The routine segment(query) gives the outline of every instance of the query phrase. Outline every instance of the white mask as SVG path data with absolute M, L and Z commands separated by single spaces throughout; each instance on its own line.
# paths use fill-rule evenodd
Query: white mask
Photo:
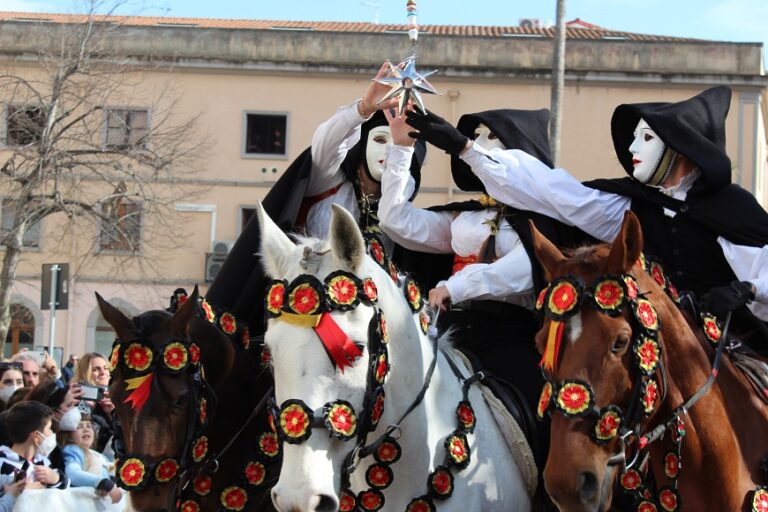
M 389 126 L 376 126 L 369 131 L 366 144 L 366 158 L 367 168 L 371 177 L 380 183 L 384 168 L 384 162 L 386 158 L 386 152 L 388 147 L 393 145 L 391 130 Z
M 649 183 L 653 177 L 658 168 L 667 145 L 661 139 L 650 127 L 645 120 L 640 119 L 634 132 L 635 137 L 628 150 L 632 153 L 634 170 L 632 174 L 635 179 L 642 183 Z
M 13 394 L 20 387 L 13 385 L 8 385 L 0 389 L 0 400 L 7 403 L 10 398 Z
M 59 421 L 59 431 L 73 431 L 77 429 L 77 427 L 81 420 L 81 413 L 77 407 L 74 407 L 65 413 L 64 413 Z
M 57 444 L 56 436 L 53 432 L 50 436 L 44 438 L 44 439 L 39 446 L 37 452 L 43 456 L 48 457 L 52 451 L 56 448 Z M 42 435 L 42 432 L 37 432 Z
M 484 124 L 480 123 L 475 130 L 474 134 L 475 134 L 474 142 L 486 150 L 489 151 L 496 148 L 502 149 L 506 149 L 500 139 Z

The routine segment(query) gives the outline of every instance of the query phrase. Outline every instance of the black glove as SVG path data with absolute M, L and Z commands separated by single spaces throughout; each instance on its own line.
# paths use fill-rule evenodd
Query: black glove
M 115 487 L 115 483 L 109 478 L 105 478 L 100 480 L 96 486 L 96 490 L 103 491 L 108 493 Z
M 730 285 L 717 287 L 713 288 L 703 296 L 700 305 L 702 310 L 719 316 L 731 311 L 736 310 L 745 305 L 755 298 L 752 289 L 752 284 L 745 281 L 733 281 Z
M 429 111 L 425 115 L 412 111 L 408 111 L 407 116 L 406 123 L 420 131 L 408 133 L 412 138 L 421 139 L 426 141 L 449 154 L 460 154 L 464 149 L 469 139 L 443 118 Z

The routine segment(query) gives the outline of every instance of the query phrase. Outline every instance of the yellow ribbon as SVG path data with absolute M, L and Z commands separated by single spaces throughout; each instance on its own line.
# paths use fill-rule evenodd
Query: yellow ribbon
M 127 379 L 125 380 L 126 384 L 126 390 L 132 390 L 137 388 L 143 384 L 146 380 L 153 375 L 150 373 L 145 375 L 133 378 Z
M 293 325 L 301 327 L 314 328 L 319 325 L 322 315 L 303 315 L 285 312 L 282 312 L 279 317 L 275 317 L 279 320 L 281 320 Z

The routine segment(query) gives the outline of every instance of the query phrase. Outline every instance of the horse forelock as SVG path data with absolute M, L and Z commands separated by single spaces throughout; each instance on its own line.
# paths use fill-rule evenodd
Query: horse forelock
M 136 329 L 136 335 L 142 338 L 146 338 L 153 333 L 155 333 L 165 323 L 172 318 L 171 314 L 165 311 L 155 310 L 151 310 L 143 313 L 137 316 L 133 317 L 132 321 Z
M 595 277 L 606 273 L 607 259 L 610 249 L 609 244 L 598 244 L 600 245 L 582 246 L 566 250 L 565 253 L 568 259 L 561 265 L 557 272 L 558 276 L 569 275 L 576 275 L 582 277 Z

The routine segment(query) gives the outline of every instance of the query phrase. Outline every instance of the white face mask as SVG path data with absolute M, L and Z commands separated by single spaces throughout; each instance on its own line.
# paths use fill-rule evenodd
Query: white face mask
M 502 149 L 506 149 L 505 147 L 495 134 L 484 124 L 480 123 L 474 131 L 475 136 L 474 143 L 478 144 L 484 149 L 488 151 L 497 148 Z
M 7 402 L 13 394 L 20 387 L 13 385 L 8 385 L 0 389 L 0 398 L 3 402 Z
M 56 448 L 57 444 L 56 436 L 53 432 L 50 436 L 44 438 L 42 442 L 39 446 L 37 452 L 43 456 L 48 457 L 52 451 Z M 44 433 L 37 431 L 42 436 Z
M 632 174 L 635 179 L 642 183 L 648 183 L 651 179 L 658 168 L 666 147 L 665 143 L 658 136 L 642 118 L 638 123 L 634 133 L 634 140 L 628 149 L 632 153 L 634 170 Z
M 389 126 L 378 126 L 371 129 L 368 135 L 366 146 L 366 161 L 368 170 L 371 177 L 380 183 L 384 168 L 384 163 L 386 156 L 386 151 L 388 147 L 393 145 L 393 140 L 391 134 L 391 130 Z
M 77 427 L 81 420 L 81 413 L 77 407 L 74 407 L 65 413 L 64 413 L 59 421 L 59 431 L 73 431 L 77 429 Z

